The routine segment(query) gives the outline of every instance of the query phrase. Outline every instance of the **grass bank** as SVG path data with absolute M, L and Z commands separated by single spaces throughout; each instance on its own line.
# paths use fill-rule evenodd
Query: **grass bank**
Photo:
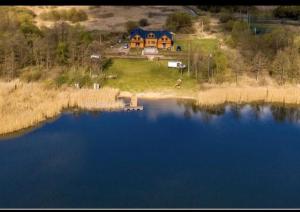
M 79 90 L 71 88 L 67 88 L 58 90 L 44 87 L 44 85 L 40 83 L 21 83 L 17 80 L 12 82 L 0 82 L 0 134 L 5 134 L 33 126 L 41 122 L 59 115 L 63 109 L 75 107 L 90 110 L 111 110 L 118 109 L 123 107 L 123 103 L 116 99 L 119 93 L 118 89 L 104 88 L 99 90 L 85 89 L 81 89 Z

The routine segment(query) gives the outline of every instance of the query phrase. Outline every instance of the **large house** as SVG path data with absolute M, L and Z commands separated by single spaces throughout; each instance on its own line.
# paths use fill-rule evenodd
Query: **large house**
M 168 49 L 172 47 L 173 45 L 173 34 L 170 32 L 165 30 L 155 31 L 150 30 L 148 31 L 144 30 L 140 28 L 135 28 L 137 29 L 132 30 L 130 34 L 130 48 L 140 48 L 151 47 L 155 47 L 159 49 Z

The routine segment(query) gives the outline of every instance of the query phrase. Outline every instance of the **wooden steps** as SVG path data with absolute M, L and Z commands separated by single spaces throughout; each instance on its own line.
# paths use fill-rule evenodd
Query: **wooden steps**
M 134 106 L 136 107 L 130 106 L 126 106 L 125 108 L 124 106 L 124 111 L 142 111 L 143 110 L 143 106 Z

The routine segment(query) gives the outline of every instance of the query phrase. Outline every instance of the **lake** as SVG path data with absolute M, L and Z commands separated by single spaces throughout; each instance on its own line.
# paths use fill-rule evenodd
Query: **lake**
M 65 112 L 55 120 L 45 123 L 37 128 L 18 136 L 4 138 L 0 139 L 0 208 L 7 208 L 167 208 L 278 208 L 300 207 L 300 108 L 262 105 L 246 105 L 242 106 L 230 105 L 211 108 L 199 108 L 188 102 L 173 100 L 161 100 L 157 101 L 141 100 L 140 104 L 144 105 L 144 111 L 134 112 Z

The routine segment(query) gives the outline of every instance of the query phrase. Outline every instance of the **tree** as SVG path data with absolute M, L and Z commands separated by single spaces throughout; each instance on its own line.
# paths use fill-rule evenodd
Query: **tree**
M 129 34 L 133 29 L 138 27 L 139 26 L 137 22 L 133 21 L 130 21 L 126 22 L 126 29 Z
M 262 44 L 261 48 L 264 47 L 265 47 L 266 51 L 270 52 L 270 54 L 275 55 L 278 50 L 282 50 L 286 47 L 292 45 L 294 38 L 294 33 L 290 30 L 287 28 L 281 27 L 277 27 L 273 29 L 272 29 L 270 33 L 267 33 L 262 36 L 261 41 L 262 39 Z
M 205 31 L 209 31 L 211 27 L 210 26 L 210 18 L 207 16 L 203 16 L 205 17 L 201 18 L 201 22 L 203 25 L 203 30 Z
M 256 80 L 258 80 L 258 77 L 261 72 L 265 67 L 266 69 L 266 67 L 268 63 L 268 61 L 264 54 L 263 55 L 261 51 L 258 51 L 258 54 L 257 52 L 253 59 L 253 70 L 255 71 L 256 75 Z
M 215 76 L 218 81 L 224 81 L 224 78 L 228 70 L 228 60 L 226 56 L 223 51 L 217 50 L 214 55 L 213 60 L 213 66 L 215 69 Z
M 190 64 L 191 68 L 190 69 L 192 76 L 194 76 L 195 77 L 197 81 L 209 81 L 211 75 L 208 69 L 211 70 L 209 63 L 213 62 L 210 60 L 212 60 L 208 54 L 203 51 L 203 49 L 196 45 L 197 46 L 191 46 L 190 55 Z
M 235 21 L 233 25 L 231 34 L 232 38 L 233 41 L 237 44 L 239 44 L 243 42 L 247 42 L 249 40 L 246 40 L 250 34 L 250 30 L 249 26 L 246 22 L 242 21 Z
M 273 10 L 273 14 L 275 17 L 282 18 L 286 18 L 295 19 L 295 20 L 299 19 L 300 13 L 300 6 L 279 6 Z
M 168 16 L 165 25 L 168 30 L 175 32 L 189 32 L 193 31 L 193 26 L 192 28 L 193 23 L 192 22 L 192 18 L 189 14 L 180 12 L 176 13 L 173 13 Z
M 296 49 L 294 48 L 286 48 L 283 50 L 279 50 L 276 55 L 273 61 L 272 66 L 272 72 L 277 75 L 280 75 L 280 84 L 284 84 L 287 79 L 297 80 L 299 77 L 299 70 L 300 66 L 299 61 L 299 55 Z
M 234 72 L 236 85 L 238 84 L 238 76 L 242 74 L 242 71 L 245 67 L 244 60 L 243 62 L 243 57 L 238 53 L 232 55 L 232 59 L 230 61 L 230 65 L 233 72 Z
M 62 41 L 58 43 L 57 50 L 57 54 L 58 62 L 63 65 L 66 64 L 67 64 L 69 56 L 69 52 L 68 45 L 66 42 L 62 42 Z

